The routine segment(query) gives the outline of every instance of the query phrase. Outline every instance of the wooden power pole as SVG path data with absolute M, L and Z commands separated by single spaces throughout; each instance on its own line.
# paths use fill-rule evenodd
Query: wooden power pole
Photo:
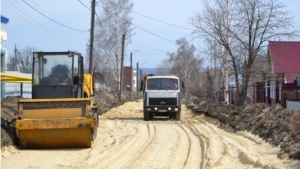
M 132 97 L 132 87 L 133 81 L 132 76 L 133 72 L 132 65 L 132 51 L 130 54 L 130 100 Z
M 95 0 L 92 0 L 91 16 L 91 23 L 90 38 L 90 57 L 89 72 L 90 73 L 92 74 L 93 72 L 92 73 L 93 67 L 93 52 L 94 36 L 94 26 L 95 10 Z
M 121 103 L 121 98 L 122 88 L 123 82 L 122 84 L 123 80 L 123 68 L 124 56 L 124 52 L 125 38 L 125 34 L 123 34 L 122 39 L 122 51 L 121 60 L 121 64 L 120 79 L 120 85 L 119 96 L 119 100 Z
M 137 98 L 140 98 L 138 97 L 139 93 L 138 95 L 139 87 L 138 89 L 139 81 L 139 65 L 137 61 L 137 65 L 136 76 L 136 86 Z

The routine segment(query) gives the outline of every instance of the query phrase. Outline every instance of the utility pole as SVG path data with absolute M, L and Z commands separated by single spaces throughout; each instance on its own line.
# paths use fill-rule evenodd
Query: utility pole
M 122 88 L 123 82 L 122 84 L 123 78 L 123 69 L 124 55 L 124 47 L 125 43 L 124 45 L 125 41 L 125 34 L 123 34 L 122 39 L 122 51 L 121 60 L 121 64 L 120 79 L 120 87 L 119 96 L 119 100 L 121 103 L 121 98 Z
M 132 76 L 133 72 L 132 61 L 132 55 L 140 50 L 139 48 L 137 51 L 136 49 L 134 53 L 130 52 L 130 70 L 131 68 L 130 72 L 131 70 L 130 77 L 130 82 L 131 80 L 130 85 L 130 100 L 132 97 L 132 93 L 133 87 L 132 89 L 133 81 Z
M 17 47 L 15 43 L 15 48 L 14 53 L 15 55 L 13 56 L 15 56 L 13 60 L 13 71 L 15 71 L 15 67 L 17 59 L 16 60 L 17 54 Z
M 94 26 L 95 10 L 95 0 L 92 0 L 91 16 L 91 23 L 90 38 L 90 58 L 89 71 L 92 75 L 93 71 L 92 73 L 93 67 L 93 51 L 94 35 Z
M 132 97 L 132 81 L 133 83 L 132 74 L 133 71 L 132 66 L 132 51 L 130 54 L 130 100 Z
M 137 75 L 136 80 L 136 85 L 137 97 L 138 99 L 138 89 L 139 91 L 138 86 L 139 82 L 138 84 L 139 80 L 138 76 L 139 72 L 139 66 L 137 61 L 137 64 L 136 77 Z
M 142 69 L 140 69 L 140 75 L 139 73 L 140 79 L 143 77 L 142 74 Z M 139 84 L 142 85 L 142 83 Z M 141 66 L 141 65 L 140 64 L 140 66 Z M 141 80 L 140 81 L 141 83 Z

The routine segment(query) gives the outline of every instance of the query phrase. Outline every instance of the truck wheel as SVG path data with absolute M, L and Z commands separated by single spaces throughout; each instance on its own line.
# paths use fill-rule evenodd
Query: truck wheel
M 147 114 L 149 114 L 149 119 L 153 119 L 153 113 L 151 112 Z
M 149 113 L 145 111 L 144 112 L 144 120 L 147 121 L 149 120 Z
M 171 112 L 168 112 L 169 119 L 174 119 L 175 117 L 175 113 Z
M 176 113 L 175 117 L 176 121 L 180 121 L 180 112 L 176 112 Z

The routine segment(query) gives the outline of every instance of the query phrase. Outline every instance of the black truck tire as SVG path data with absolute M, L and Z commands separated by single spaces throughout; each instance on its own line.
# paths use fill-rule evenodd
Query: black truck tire
M 149 113 L 145 111 L 144 112 L 144 121 L 148 121 L 149 119 Z
M 175 117 L 176 121 L 180 121 L 180 115 L 181 113 L 180 112 L 176 112 L 175 115 Z
M 153 119 L 153 112 L 149 112 L 148 115 L 149 113 L 149 119 Z

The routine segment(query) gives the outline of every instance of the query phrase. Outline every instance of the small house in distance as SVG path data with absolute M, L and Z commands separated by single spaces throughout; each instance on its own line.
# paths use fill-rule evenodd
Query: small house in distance
M 269 105 L 273 106 L 278 103 L 282 105 L 282 106 L 291 110 L 300 110 L 300 86 L 298 87 L 293 81 L 300 77 L 300 41 L 269 41 L 267 56 L 267 61 L 268 71 L 265 76 L 264 85 L 256 84 L 256 92 L 257 102 L 264 102 Z M 297 98 L 297 90 L 299 95 Z M 261 96 L 264 95 L 264 97 Z

